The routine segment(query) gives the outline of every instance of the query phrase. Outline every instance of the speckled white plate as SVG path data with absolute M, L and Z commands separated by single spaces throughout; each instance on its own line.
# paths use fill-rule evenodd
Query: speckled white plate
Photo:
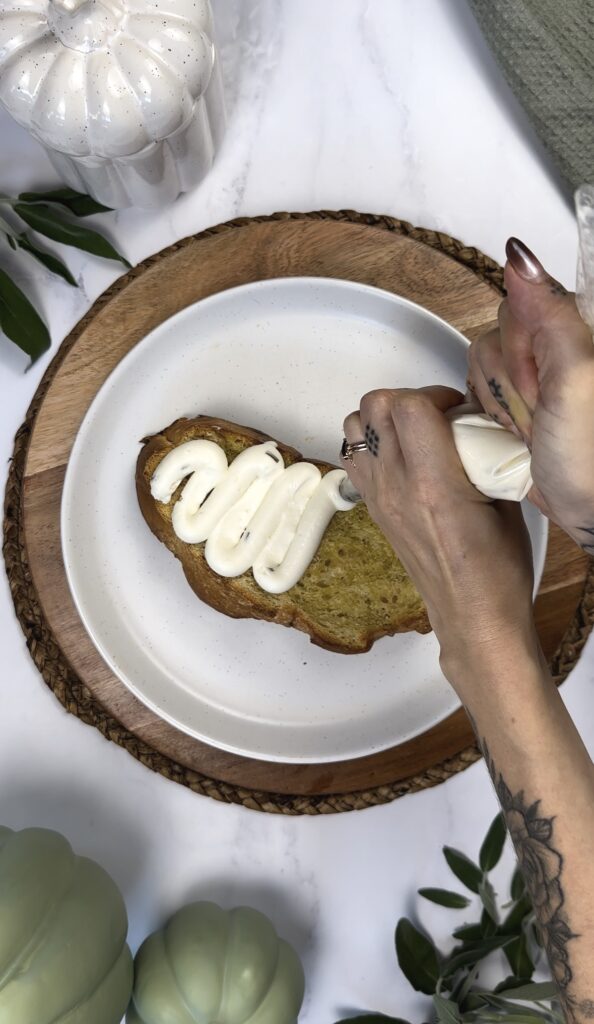
M 410 302 L 371 287 L 329 279 L 295 278 L 261 282 L 222 292 L 180 312 L 143 339 L 116 368 L 97 395 L 82 424 L 68 466 L 62 503 L 62 541 L 67 575 L 81 618 L 105 661 L 142 702 L 181 729 L 221 749 L 275 761 L 322 762 L 353 758 L 390 747 L 426 730 L 454 710 L 458 701 L 439 671 L 436 638 L 409 633 L 379 640 L 368 654 L 344 657 L 312 646 L 305 634 L 269 623 L 228 618 L 200 602 L 191 591 L 175 558 L 149 531 L 138 508 L 133 482 L 140 440 L 183 415 L 211 414 L 258 428 L 314 457 L 337 461 L 343 419 L 364 392 L 379 386 L 420 386 L 437 382 L 462 388 L 466 374 L 465 339 L 439 318 Z M 527 509 L 538 577 L 542 571 L 547 529 L 538 513 Z

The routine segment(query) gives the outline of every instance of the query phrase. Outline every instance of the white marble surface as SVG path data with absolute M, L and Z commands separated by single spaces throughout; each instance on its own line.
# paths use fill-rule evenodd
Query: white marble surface
M 513 232 L 526 240 L 568 287 L 574 281 L 576 234 L 571 210 L 524 116 L 502 80 L 462 0 L 215 0 L 229 107 L 229 132 L 213 172 L 199 189 L 157 215 L 131 210 L 100 221 L 133 262 L 183 236 L 231 217 L 286 210 L 347 207 L 387 213 L 454 234 L 501 260 L 505 238 Z M 227 904 L 246 901 L 266 911 L 302 954 L 309 979 L 301 1024 L 331 1024 L 346 1010 L 368 1007 L 422 1021 L 424 1000 L 414 994 L 398 970 L 393 951 L 393 927 L 399 915 L 416 910 L 415 887 L 450 882 L 439 848 L 445 842 L 474 852 L 497 807 L 482 763 L 438 788 L 358 814 L 292 819 L 261 815 L 204 799 L 161 779 L 62 710 L 33 668 L 14 614 L 5 580 L 0 581 L 0 821 L 15 828 L 34 823 L 64 830 L 78 850 L 101 861 L 121 885 L 128 903 L 132 947 L 169 912 L 193 895 L 208 896 Z M 72 252 L 67 258 L 81 286 L 77 292 L 23 259 L 18 275 L 36 297 L 50 324 L 55 347 L 118 270 Z M 0 337 L 0 460 L 4 474 L 14 434 L 50 356 L 24 375 L 25 359 Z M 56 181 L 43 151 L 0 113 L 0 190 L 5 192 L 49 185 Z M 594 749 L 592 643 L 563 692 L 590 748 Z M 453 913 L 426 906 L 420 914 L 439 931 L 446 928 Z M 0 265 L 5 265 L 10 253 L 1 248 Z

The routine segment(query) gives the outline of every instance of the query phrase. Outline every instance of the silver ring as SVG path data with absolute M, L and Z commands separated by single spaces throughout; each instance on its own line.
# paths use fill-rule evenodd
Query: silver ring
M 353 455 L 356 453 L 369 450 L 366 441 L 362 440 L 353 443 L 349 443 L 345 437 L 343 440 L 340 453 L 342 458 L 349 461 L 353 462 Z

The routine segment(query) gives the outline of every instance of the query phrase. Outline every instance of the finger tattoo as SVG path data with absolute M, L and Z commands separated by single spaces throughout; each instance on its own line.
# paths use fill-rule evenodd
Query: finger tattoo
M 379 434 L 368 423 L 365 428 L 365 441 L 370 452 L 372 454 L 377 457 L 379 446 Z
M 502 385 L 493 377 L 488 382 L 488 386 L 491 393 L 495 400 L 497 401 L 501 408 L 511 416 L 511 413 L 509 405 L 503 397 Z

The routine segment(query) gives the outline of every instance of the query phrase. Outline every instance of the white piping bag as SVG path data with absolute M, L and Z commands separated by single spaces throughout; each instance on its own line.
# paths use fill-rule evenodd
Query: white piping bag
M 481 492 L 492 499 L 520 501 L 526 497 L 532 485 L 529 450 L 521 439 L 483 413 L 463 411 L 463 406 L 449 413 L 456 448 L 465 471 L 471 483 Z M 576 300 L 580 315 L 594 335 L 594 186 L 584 185 L 576 190 L 575 199 L 579 238 L 579 248 L 576 287 Z M 341 496 L 354 502 L 361 499 L 347 477 L 340 486 Z
M 580 315 L 594 335 L 594 185 L 581 185 L 575 193 L 575 202 L 578 228 L 579 246 L 576 287 L 576 301 Z

